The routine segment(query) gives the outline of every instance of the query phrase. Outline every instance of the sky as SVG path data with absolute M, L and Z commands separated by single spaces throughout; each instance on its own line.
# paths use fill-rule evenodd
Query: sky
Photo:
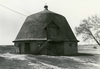
M 48 5 L 48 9 L 51 11 L 55 12 L 62 15 L 66 18 L 74 33 L 75 35 L 75 29 L 74 31 L 75 27 L 76 27 L 80 24 L 81 20 L 86 19 L 91 16 L 94 15 L 100 15 L 100 0 L 0 0 L 0 45 L 10 45 L 15 44 L 11 41 L 15 40 L 16 37 L 25 20 L 27 17 L 28 16 L 44 10 L 44 5 L 46 4 Z M 75 37 L 80 41 L 79 44 L 84 44 L 84 42 L 83 42 L 81 37 Z

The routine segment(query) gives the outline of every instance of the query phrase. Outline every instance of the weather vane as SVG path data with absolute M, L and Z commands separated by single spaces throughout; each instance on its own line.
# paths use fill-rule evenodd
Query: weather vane
M 46 2 L 44 7 L 47 11 L 48 10 L 48 6 Z

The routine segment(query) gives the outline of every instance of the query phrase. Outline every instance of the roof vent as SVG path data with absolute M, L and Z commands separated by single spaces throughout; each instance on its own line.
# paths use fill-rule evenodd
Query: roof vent
M 46 5 L 43 7 L 47 10 L 48 10 L 48 6 Z

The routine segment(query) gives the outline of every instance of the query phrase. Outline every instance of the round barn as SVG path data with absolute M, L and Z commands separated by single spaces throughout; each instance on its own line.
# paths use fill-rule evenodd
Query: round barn
M 33 14 L 27 17 L 24 23 L 17 36 L 15 40 L 13 41 L 15 46 L 18 47 L 20 55 L 21 54 L 26 54 L 43 55 L 70 55 L 77 54 L 78 52 L 78 50 L 77 45 L 78 41 L 72 31 L 65 17 L 61 15 L 48 10 L 48 6 L 46 5 L 43 7 L 46 8 L 42 11 L 35 14 Z

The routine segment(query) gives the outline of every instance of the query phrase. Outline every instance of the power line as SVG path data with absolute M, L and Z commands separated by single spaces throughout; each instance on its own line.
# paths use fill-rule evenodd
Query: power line
M 21 15 L 26 16 L 28 16 L 21 13 L 11 9 L 1 4 L 0 5 L 1 6 L 9 10 Z
M 31 14 L 31 13 L 25 10 L 14 4 L 10 2 L 9 3 L 13 5 L 26 12 L 30 14 Z M 8 1 L 7 0 L 7 2 L 8 2 Z

